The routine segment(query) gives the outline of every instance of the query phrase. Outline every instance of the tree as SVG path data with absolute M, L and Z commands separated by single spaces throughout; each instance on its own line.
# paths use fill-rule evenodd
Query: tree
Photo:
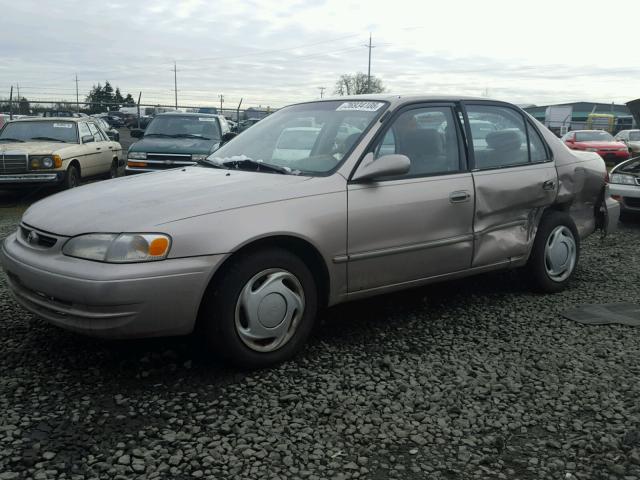
M 382 80 L 372 75 L 369 86 L 367 74 L 360 72 L 353 75 L 349 74 L 341 75 L 335 85 L 334 94 L 342 96 L 345 95 L 354 95 L 372 93 L 384 93 L 385 89 Z
M 124 98 L 123 102 L 124 106 L 135 106 L 136 103 L 131 94 L 130 93 Z
M 114 98 L 115 103 L 121 104 L 124 102 L 124 98 L 123 98 L 119 88 L 117 86 L 116 88 Z
M 30 113 L 30 104 L 28 100 L 24 97 L 20 98 L 20 99 L 18 103 L 18 110 L 19 114 L 24 115 L 29 115 Z

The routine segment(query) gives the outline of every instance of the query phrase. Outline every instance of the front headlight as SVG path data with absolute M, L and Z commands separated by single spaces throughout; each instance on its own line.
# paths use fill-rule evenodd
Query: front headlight
M 166 258 L 170 250 L 171 238 L 166 234 L 125 233 L 123 234 L 88 234 L 75 237 L 66 242 L 62 250 L 65 255 L 84 259 L 110 263 L 125 263 L 144 262 L 162 260 Z
M 140 160 L 142 159 L 143 160 L 147 158 L 147 156 L 146 152 L 129 152 L 128 154 L 128 158 L 131 159 Z
M 195 161 L 204 161 L 208 156 L 208 154 L 193 154 L 192 156 L 192 160 Z
M 584 150 L 591 152 L 596 152 L 599 150 L 596 148 L 587 148 Z
M 634 176 L 623 174 L 615 173 L 610 176 L 610 183 L 614 184 L 635 185 L 636 185 L 635 178 Z
M 45 169 L 60 168 L 62 165 L 62 158 L 58 155 L 35 155 L 29 157 L 29 168 L 32 170 Z

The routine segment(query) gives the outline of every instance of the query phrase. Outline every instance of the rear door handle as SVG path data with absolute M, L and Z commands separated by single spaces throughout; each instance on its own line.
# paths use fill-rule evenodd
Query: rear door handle
M 96 150 L 101 150 L 101 147 L 96 147 Z
M 471 196 L 469 192 L 467 191 L 461 190 L 463 191 L 455 191 L 451 193 L 450 194 L 449 198 L 451 203 L 457 203 L 464 202 L 469 200 Z
M 555 188 L 555 183 L 553 180 L 549 180 L 544 182 L 542 187 L 543 189 L 548 191 L 550 190 L 554 190 Z

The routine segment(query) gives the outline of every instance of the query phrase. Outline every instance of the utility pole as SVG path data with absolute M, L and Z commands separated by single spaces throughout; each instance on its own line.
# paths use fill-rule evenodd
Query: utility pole
M 12 105 L 13 99 L 13 86 L 11 86 L 10 93 L 9 104 L 9 108 L 10 120 L 12 120 L 13 110 L 13 103 Z
M 140 91 L 139 93 L 137 105 L 137 127 L 139 130 L 140 126 L 140 108 L 141 96 L 142 92 Z
M 175 105 L 176 111 L 178 108 L 178 102 L 177 91 L 178 93 L 177 86 L 177 68 L 175 60 L 174 62 L 174 87 L 175 101 Z
M 19 103 L 20 101 L 20 95 L 19 84 L 15 85 L 17 86 L 17 97 Z
M 320 97 L 322 100 L 324 92 L 326 88 L 327 87 L 317 87 L 320 91 Z
M 222 114 L 223 106 L 224 96 L 225 95 L 221 94 L 219 95 L 220 101 L 220 110 L 219 114 L 223 115 Z
M 370 36 L 368 45 L 364 45 L 368 50 L 368 64 L 367 85 L 367 92 L 365 93 L 370 93 L 371 85 L 371 50 L 376 47 L 372 44 L 372 36 L 370 32 Z
M 77 111 L 78 113 L 80 109 L 79 106 L 79 96 L 78 79 L 77 74 L 75 75 L 76 93 L 76 99 Z
M 236 123 L 239 123 L 239 118 L 241 105 L 243 100 L 243 98 L 241 98 L 236 111 Z

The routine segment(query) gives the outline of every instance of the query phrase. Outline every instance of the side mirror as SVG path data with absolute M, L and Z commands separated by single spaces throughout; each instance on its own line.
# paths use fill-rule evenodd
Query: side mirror
M 237 136 L 237 133 L 233 132 L 228 132 L 224 134 L 221 139 L 221 144 L 227 143 L 227 142 L 231 140 Z
M 144 134 L 144 130 L 143 129 L 135 128 L 133 129 L 131 129 L 130 134 L 132 137 L 137 138 L 142 138 Z
M 399 154 L 391 154 L 382 156 L 374 160 L 374 156 L 371 152 L 366 155 L 353 176 L 352 180 L 358 182 L 371 181 L 381 177 L 401 175 L 405 174 L 409 171 L 411 162 L 407 156 Z
M 111 131 L 106 131 L 106 133 L 109 139 L 113 141 L 115 141 L 115 133 Z
M 88 143 L 95 142 L 95 139 L 93 135 L 84 135 L 82 138 L 82 143 L 84 144 Z

